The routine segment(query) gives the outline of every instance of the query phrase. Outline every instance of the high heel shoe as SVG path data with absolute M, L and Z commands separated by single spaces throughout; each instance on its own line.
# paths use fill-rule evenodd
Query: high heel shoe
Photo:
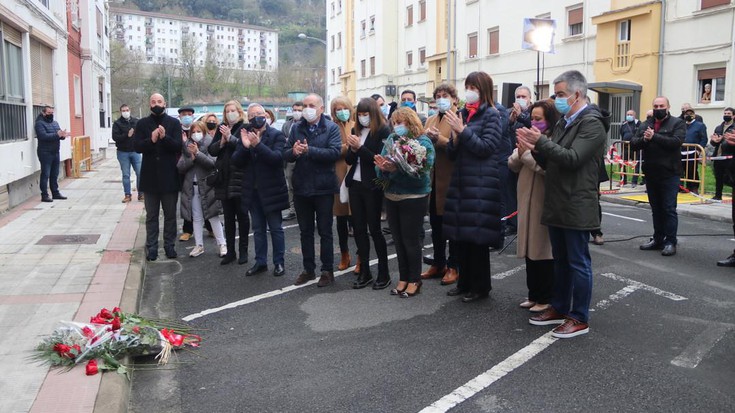
M 419 282 L 410 283 L 407 287 L 400 295 L 401 298 L 407 298 L 412 297 L 417 294 L 419 294 L 422 285 L 422 281 L 417 281 Z M 414 291 L 413 292 L 409 292 L 408 290 L 408 286 L 414 286 L 416 287 Z
M 399 295 L 401 294 L 406 290 L 408 286 L 408 282 L 404 281 L 399 281 L 399 282 L 396 287 L 396 288 L 391 289 L 390 294 L 391 295 Z

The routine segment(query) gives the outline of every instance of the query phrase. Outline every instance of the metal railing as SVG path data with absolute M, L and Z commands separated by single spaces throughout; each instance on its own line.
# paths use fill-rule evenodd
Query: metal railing
M 28 138 L 28 134 L 26 118 L 26 105 L 6 102 L 0 102 L 0 142 L 2 143 L 29 139 Z

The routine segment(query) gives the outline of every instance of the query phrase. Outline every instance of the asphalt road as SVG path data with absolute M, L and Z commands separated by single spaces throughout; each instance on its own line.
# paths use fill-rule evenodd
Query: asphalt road
M 207 239 L 206 254 L 194 259 L 187 257 L 193 242 L 178 244 L 179 259 L 147 264 L 141 312 L 154 316 L 187 319 L 205 338 L 200 349 L 178 353 L 178 363 L 172 369 L 134 372 L 130 406 L 132 412 L 386 412 L 451 411 L 455 412 L 604 411 L 733 412 L 735 403 L 735 269 L 716 267 L 714 262 L 727 256 L 735 246 L 730 225 L 680 216 L 678 254 L 672 258 L 638 249 L 652 231 L 650 210 L 604 203 L 603 229 L 606 245 L 591 247 L 595 277 L 589 335 L 561 341 L 549 337 L 550 328 L 528 325 L 529 312 L 517 307 L 526 295 L 524 261 L 514 257 L 514 243 L 502 255 L 492 254 L 493 288 L 490 299 L 469 305 L 446 295 L 447 288 L 435 280 L 425 283 L 420 295 L 405 300 L 388 295 L 388 290 L 350 289 L 355 276 L 350 272 L 337 277 L 336 285 L 321 289 L 313 285 L 295 289 L 288 288 L 301 270 L 297 227 L 286 229 L 287 275 L 278 279 L 267 272 L 250 278 L 243 275 L 254 259 L 251 237 L 250 264 L 220 266 L 212 239 Z M 397 271 L 395 258 L 390 270 Z

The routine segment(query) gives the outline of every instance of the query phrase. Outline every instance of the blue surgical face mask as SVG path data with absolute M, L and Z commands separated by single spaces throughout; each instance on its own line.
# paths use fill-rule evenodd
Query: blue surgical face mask
M 447 111 L 451 108 L 452 104 L 451 100 L 448 98 L 440 98 L 436 100 L 437 107 L 439 111 L 439 112 L 443 113 Z
M 626 121 L 629 122 L 633 122 L 634 120 L 634 116 L 630 115 L 626 115 Z
M 555 106 L 556 108 L 561 114 L 566 115 L 569 111 L 571 107 L 571 106 L 568 101 L 569 97 L 557 97 L 555 100 Z
M 407 135 L 408 133 L 408 129 L 405 125 L 399 124 L 394 126 L 394 133 L 397 135 L 402 137 Z
M 347 122 L 349 119 L 350 115 L 350 111 L 347 109 L 343 109 L 341 110 L 337 110 L 336 112 L 336 116 L 339 120 L 343 122 Z
M 385 104 L 381 107 L 381 111 L 383 115 L 387 118 L 389 114 L 390 108 L 387 104 Z
M 186 127 L 189 127 L 193 122 L 193 116 L 191 115 L 186 115 L 181 117 L 181 124 Z
M 412 109 L 415 109 L 415 102 L 407 101 L 403 101 L 401 104 L 402 107 L 408 107 Z
M 427 116 L 432 116 L 436 115 L 438 111 L 434 109 L 429 109 L 427 113 L 429 115 Z

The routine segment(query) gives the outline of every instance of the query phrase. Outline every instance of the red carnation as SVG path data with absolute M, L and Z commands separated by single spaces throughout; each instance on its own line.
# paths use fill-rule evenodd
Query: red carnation
M 120 329 L 121 327 L 121 322 L 119 317 L 117 316 L 115 316 L 112 321 L 112 327 L 113 331 L 116 331 Z
M 58 343 L 54 345 L 53 350 L 57 352 L 60 356 L 65 357 L 70 357 L 69 353 L 71 349 L 71 347 L 67 345 L 60 343 Z
M 114 316 L 108 309 L 104 308 L 103 308 L 98 315 L 99 316 L 105 319 L 110 319 L 114 318 Z
M 85 326 L 82 330 L 84 337 L 89 338 L 93 337 L 94 335 L 94 331 L 90 328 L 87 326 Z
M 89 360 L 86 366 L 86 375 L 90 376 L 94 375 L 98 373 L 98 367 L 97 363 L 95 359 Z

